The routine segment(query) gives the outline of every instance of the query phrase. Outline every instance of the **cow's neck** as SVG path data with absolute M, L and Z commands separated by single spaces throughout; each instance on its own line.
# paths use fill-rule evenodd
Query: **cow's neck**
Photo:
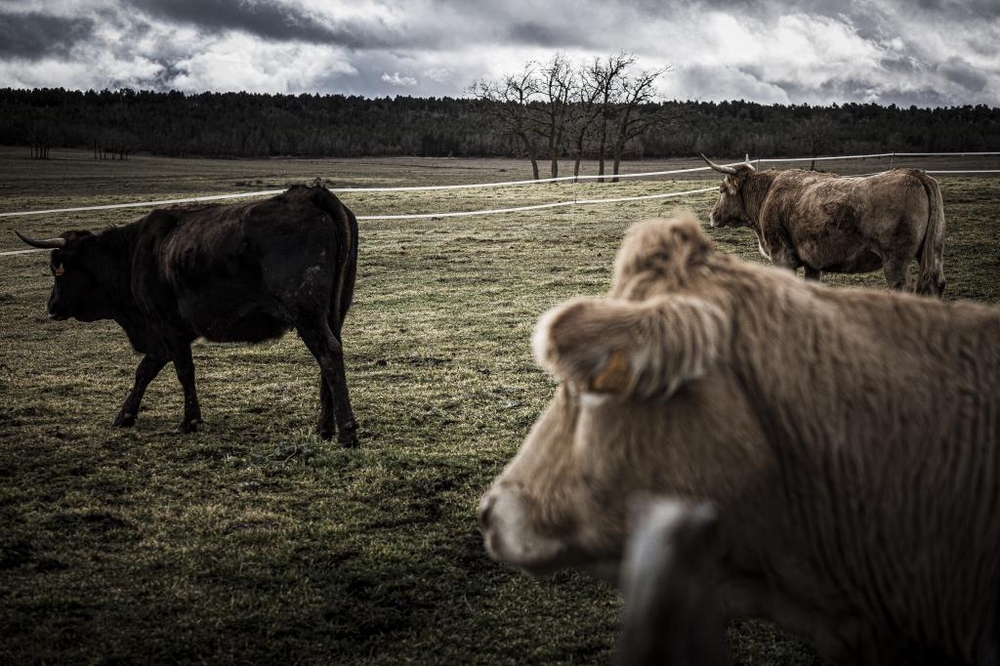
M 133 224 L 122 227 L 109 229 L 99 235 L 93 251 L 96 255 L 90 265 L 93 276 L 109 298 L 115 311 L 130 311 L 134 306 L 130 286 L 132 271 L 132 250 L 134 246 L 135 229 Z
M 107 297 L 110 304 L 110 318 L 120 325 L 128 337 L 134 349 L 144 353 L 149 351 L 150 332 L 148 323 L 139 313 L 132 291 L 132 275 L 133 253 L 135 245 L 136 228 L 133 224 L 101 232 L 94 250 L 97 254 L 91 268 L 94 275 Z
M 761 232 L 762 226 L 761 213 L 774 179 L 774 174 L 769 171 L 748 174 L 746 179 L 739 191 L 741 196 L 744 210 L 752 228 L 757 232 L 758 238 L 761 238 Z

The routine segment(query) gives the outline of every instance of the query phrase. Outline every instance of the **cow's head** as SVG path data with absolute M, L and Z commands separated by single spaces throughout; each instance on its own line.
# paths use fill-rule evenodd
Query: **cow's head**
M 41 240 L 29 238 L 16 231 L 18 237 L 30 246 L 42 249 L 52 249 L 50 257 L 50 268 L 55 280 L 46 309 L 50 319 L 63 320 L 71 317 L 83 321 L 91 321 L 110 317 L 109 301 L 98 275 L 102 263 L 94 257 L 97 252 L 96 236 L 88 231 L 68 231 L 57 237 Z
M 748 178 L 755 170 L 749 162 L 733 166 L 727 166 L 715 164 L 702 154 L 702 157 L 711 168 L 725 175 L 720 187 L 720 197 L 711 211 L 709 220 L 712 227 L 739 226 L 749 226 L 751 223 L 743 195 L 743 190 Z
M 585 567 L 607 578 L 615 578 L 625 539 L 629 502 L 644 495 L 664 495 L 696 500 L 713 498 L 713 489 L 732 485 L 732 477 L 751 467 L 729 440 L 753 435 L 748 413 L 735 382 L 719 381 L 720 367 L 724 367 L 733 333 L 724 308 L 697 294 L 698 276 L 706 273 L 711 247 L 693 216 L 680 220 L 651 220 L 631 229 L 616 262 L 615 284 L 609 298 L 577 298 L 555 308 L 540 318 L 532 343 L 538 363 L 561 382 L 550 404 L 534 426 L 519 451 L 480 501 L 479 518 L 486 548 L 493 558 L 512 563 L 538 575 L 566 566 Z M 687 282 L 688 294 L 664 292 L 663 286 Z

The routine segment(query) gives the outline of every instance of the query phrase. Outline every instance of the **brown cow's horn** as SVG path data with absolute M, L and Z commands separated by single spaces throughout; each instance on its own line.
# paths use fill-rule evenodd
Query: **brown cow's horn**
M 52 249 L 65 247 L 66 243 L 66 239 L 61 237 L 56 237 L 48 239 L 42 240 L 35 239 L 22 235 L 19 231 L 15 230 L 14 232 L 22 241 L 31 246 L 44 249 Z
M 736 169 L 733 167 L 721 166 L 716 164 L 711 161 L 703 154 L 701 154 L 702 159 L 714 170 L 727 175 L 736 175 Z

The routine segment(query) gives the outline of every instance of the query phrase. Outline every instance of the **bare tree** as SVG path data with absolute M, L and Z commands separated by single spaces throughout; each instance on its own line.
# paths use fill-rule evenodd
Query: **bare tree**
M 531 162 L 533 180 L 539 179 L 538 154 L 538 147 L 535 141 L 537 122 L 531 104 L 541 91 L 536 62 L 528 62 L 520 74 L 506 75 L 498 81 L 477 80 L 467 91 L 476 98 L 488 103 L 488 107 L 501 128 L 501 132 L 519 138 Z
M 552 178 L 558 177 L 558 160 L 565 146 L 565 137 L 573 111 L 572 104 L 577 81 L 572 65 L 564 54 L 557 52 L 549 62 L 541 66 L 540 88 L 541 92 L 540 99 L 537 105 L 539 113 L 533 129 L 545 143 L 550 160 L 550 174 Z
M 604 91 L 608 88 L 605 84 L 605 66 L 600 58 L 595 58 L 590 65 L 581 68 L 574 91 L 574 96 L 569 119 L 569 132 L 572 138 L 570 149 L 574 162 L 574 178 L 578 177 L 587 139 L 594 131 L 603 112 Z
M 550 161 L 550 175 L 557 178 L 559 157 L 568 149 L 574 160 L 574 176 L 579 176 L 580 164 L 588 138 L 596 139 L 600 176 L 604 176 L 609 147 L 613 162 L 613 173 L 617 176 L 628 143 L 662 120 L 661 108 L 651 104 L 656 98 L 655 81 L 668 67 L 631 74 L 631 69 L 636 62 L 635 55 L 622 52 L 605 58 L 596 58 L 585 68 L 576 69 L 565 54 L 557 53 L 546 63 L 528 62 L 520 74 L 507 75 L 496 81 L 478 80 L 466 92 L 488 104 L 503 133 L 519 138 L 531 162 L 533 178 L 539 179 L 538 156 L 544 150 Z
M 32 124 L 31 135 L 31 159 L 49 159 L 49 154 L 50 148 L 53 143 L 52 137 L 53 133 L 47 123 L 43 121 L 42 123 L 36 122 Z
M 604 60 L 595 59 L 588 71 L 586 77 L 588 84 L 596 88 L 595 101 L 600 119 L 597 129 L 598 135 L 598 174 L 603 176 L 605 172 L 605 157 L 607 153 L 607 148 L 609 128 L 616 114 L 621 86 L 620 80 L 635 61 L 635 56 L 622 51 L 615 55 L 609 56 Z
M 653 70 L 643 70 L 633 77 L 623 74 L 618 79 L 619 88 L 618 93 L 619 99 L 616 137 L 613 149 L 613 174 L 618 176 L 620 163 L 628 141 L 642 135 L 645 131 L 665 120 L 660 106 L 644 111 L 644 107 L 651 106 L 657 95 L 655 83 L 659 76 L 668 71 L 670 67 L 663 67 Z M 616 177 L 613 182 L 618 182 Z

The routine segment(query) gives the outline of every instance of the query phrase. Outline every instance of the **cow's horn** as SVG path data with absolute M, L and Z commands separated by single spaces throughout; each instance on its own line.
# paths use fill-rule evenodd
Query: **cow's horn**
M 19 231 L 15 230 L 14 232 L 22 241 L 31 246 L 44 249 L 52 249 L 65 247 L 66 243 L 66 239 L 61 237 L 56 237 L 48 239 L 42 240 L 35 239 L 22 235 Z
M 727 175 L 736 175 L 736 169 L 733 167 L 721 166 L 716 164 L 711 161 L 703 154 L 701 154 L 702 159 L 714 170 Z

